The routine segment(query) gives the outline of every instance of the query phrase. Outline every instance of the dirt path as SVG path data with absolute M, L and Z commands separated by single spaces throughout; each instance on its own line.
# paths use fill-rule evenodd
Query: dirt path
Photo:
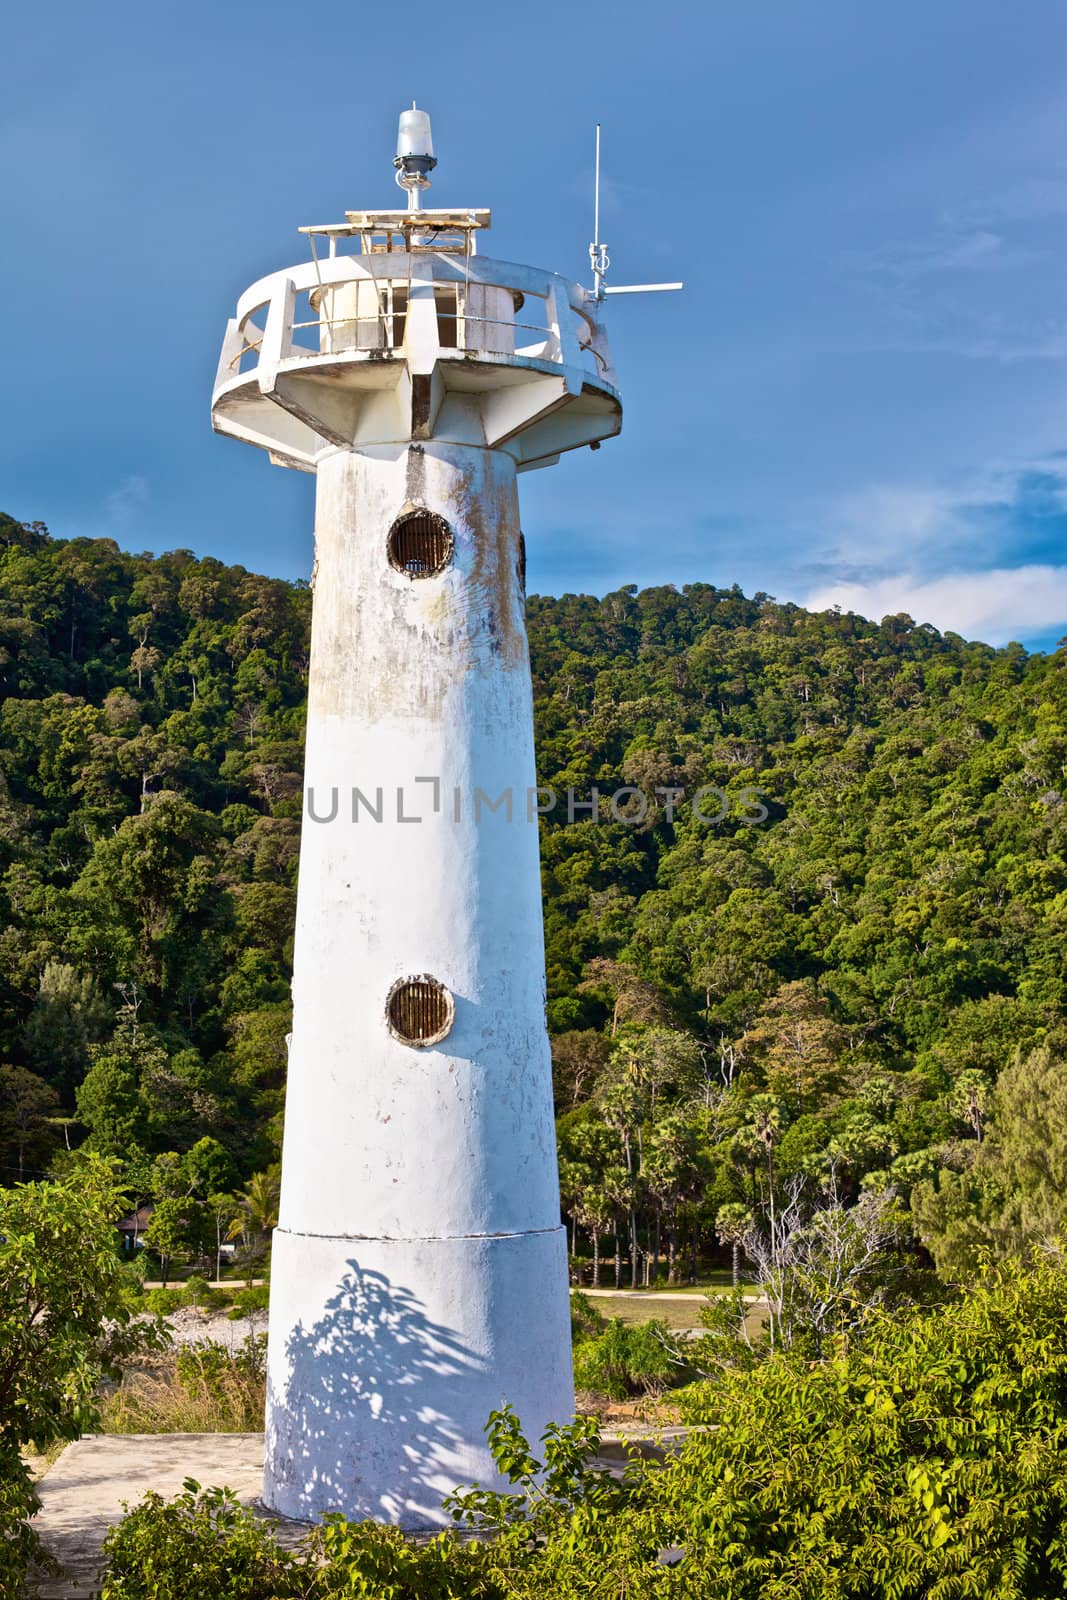
M 600 1288 L 584 1288 L 580 1292 L 592 1297 L 623 1298 L 636 1301 L 654 1300 L 664 1302 L 704 1302 L 711 1291 L 691 1291 Z M 762 1296 L 753 1291 L 745 1291 L 744 1298 L 747 1303 L 758 1303 Z

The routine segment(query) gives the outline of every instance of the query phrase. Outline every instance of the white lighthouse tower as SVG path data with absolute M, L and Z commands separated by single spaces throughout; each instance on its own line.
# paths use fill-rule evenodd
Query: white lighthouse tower
M 485 258 L 476 250 L 488 211 L 420 209 L 434 159 L 427 114 L 402 114 L 396 178 L 408 191 L 407 210 L 347 213 L 345 222 L 306 228 L 313 259 L 253 283 L 228 326 L 212 400 L 215 429 L 268 450 L 272 462 L 316 474 L 316 551 L 305 780 L 280 1218 L 273 1245 L 264 1502 L 282 1515 L 311 1521 L 331 1509 L 416 1527 L 444 1521 L 439 1502 L 457 1484 L 497 1482 L 482 1432 L 490 1410 L 509 1400 L 532 1437 L 573 1413 L 565 1241 L 560 1219 L 547 1036 L 532 715 L 517 474 L 619 432 L 622 411 L 595 294 L 546 271 Z

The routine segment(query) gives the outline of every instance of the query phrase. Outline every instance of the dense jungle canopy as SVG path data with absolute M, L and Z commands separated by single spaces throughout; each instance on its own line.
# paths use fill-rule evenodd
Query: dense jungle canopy
M 966 641 L 900 614 L 875 623 L 703 584 L 528 600 L 540 783 L 583 800 L 630 786 L 653 797 L 643 821 L 553 811 L 542 822 L 549 1021 L 553 1037 L 565 1210 L 580 1240 L 621 1233 L 633 1256 L 678 1265 L 688 1247 L 717 1248 L 730 1236 L 726 1218 L 793 1179 L 834 1183 L 847 1200 L 893 1187 L 943 1271 L 956 1272 L 976 1247 L 1059 1226 L 1067 1199 L 1067 1133 L 1048 1134 L 1048 1107 L 1064 1100 L 1067 980 L 1066 657 Z M 134 1164 L 222 1148 L 232 1168 L 202 1177 L 201 1188 L 231 1187 L 277 1160 L 284 1078 L 311 591 L 183 551 L 128 555 L 107 539 L 52 540 L 43 526 L 0 517 L 0 1160 L 7 1183 L 43 1170 L 65 1146 L 87 1141 Z M 725 791 L 698 819 L 688 798 L 707 784 Z

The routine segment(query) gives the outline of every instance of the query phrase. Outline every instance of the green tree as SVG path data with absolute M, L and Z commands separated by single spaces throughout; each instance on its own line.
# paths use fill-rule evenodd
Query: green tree
M 1050 1241 L 1067 1232 L 1067 1065 L 1044 1046 L 1017 1060 L 1000 1075 L 995 1092 L 993 1118 L 995 1132 L 990 1135 L 990 1164 L 996 1185 L 1008 1196 L 1007 1226 L 1012 1230 L 1019 1251 L 1034 1243 Z
M 828 1004 L 815 993 L 813 985 L 804 980 L 782 985 L 753 1022 L 747 1038 L 749 1052 L 759 1063 L 767 1090 L 791 1106 L 794 1116 L 818 1108 L 836 1089 L 846 1037 L 843 1029 L 830 1018 Z
M 166 1196 L 156 1201 L 152 1216 L 145 1233 L 145 1245 L 156 1253 L 160 1262 L 161 1279 L 165 1288 L 168 1281 L 171 1264 L 175 1256 L 190 1252 L 197 1253 L 202 1243 L 204 1224 L 200 1203 L 189 1197 Z
M 280 1194 L 280 1170 L 273 1167 L 253 1175 L 243 1190 L 236 1197 L 237 1214 L 231 1223 L 228 1232 L 230 1238 L 241 1240 L 246 1255 L 250 1261 L 265 1250 L 271 1232 L 277 1225 Z
M 89 1128 L 92 1146 L 102 1154 L 120 1156 L 134 1146 L 143 1145 L 149 1137 L 149 1121 L 147 1109 L 140 1093 L 138 1071 L 128 1052 L 100 1047 L 90 1068 L 76 1092 L 76 1105 L 79 1118 Z
M 1050 1243 L 1067 1231 L 1067 1068 L 1046 1046 L 1019 1057 L 1000 1077 L 993 1095 L 988 1133 L 962 1172 L 944 1170 L 915 1186 L 910 1204 L 918 1233 L 932 1253 L 940 1273 L 951 1281 L 963 1281 L 974 1276 L 983 1254 L 1019 1258 L 1035 1244 Z
M 736 1292 L 740 1285 L 740 1258 L 744 1241 L 755 1225 L 752 1212 L 741 1202 L 731 1201 L 721 1206 L 716 1214 L 715 1231 L 721 1243 L 730 1247 L 732 1260 L 732 1287 Z
M 207 1135 L 190 1148 L 181 1159 L 182 1172 L 189 1192 L 200 1198 L 206 1198 L 211 1195 L 231 1192 L 237 1182 L 237 1168 L 232 1156 L 218 1140 Z
M 37 1505 L 32 1482 L 20 1452 L 27 1443 L 42 1449 L 57 1439 L 73 1439 L 96 1422 L 96 1397 L 102 1377 L 117 1373 L 118 1364 L 151 1335 L 133 1325 L 123 1289 L 113 1224 L 124 1208 L 111 1164 L 90 1157 L 82 1161 L 66 1182 L 33 1183 L 0 1192 L 0 1485 L 0 1589 L 14 1595 L 27 1560 L 35 1553 L 36 1541 L 24 1522 Z
M 43 971 L 38 992 L 25 1027 L 26 1045 L 32 1065 L 67 1096 L 84 1073 L 88 1058 L 88 1046 L 104 1037 L 110 1018 L 110 1012 L 93 978 L 79 973 L 70 965 L 56 961 L 48 961 Z
M 0 1068 L 0 1147 L 9 1173 L 13 1169 L 21 1183 L 25 1175 L 27 1163 L 40 1167 L 55 1139 L 47 1119 L 58 1107 L 58 1096 L 50 1086 L 26 1068 L 4 1064 Z

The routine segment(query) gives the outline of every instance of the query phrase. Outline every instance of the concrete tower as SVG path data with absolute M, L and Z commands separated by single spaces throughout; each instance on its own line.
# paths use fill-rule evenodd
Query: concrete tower
M 228 326 L 212 400 L 215 429 L 268 450 L 272 462 L 316 474 L 314 607 L 282 1193 L 273 1249 L 264 1502 L 286 1516 L 311 1520 L 332 1509 L 416 1527 L 443 1521 L 440 1499 L 458 1484 L 496 1481 L 482 1431 L 490 1410 L 509 1399 L 532 1437 L 573 1413 L 565 1239 L 560 1220 L 547 1035 L 532 716 L 517 475 L 619 431 L 622 411 L 594 294 L 547 271 L 489 259 L 476 253 L 489 211 L 419 209 L 434 159 L 425 112 L 402 115 L 396 179 L 408 190 L 408 210 L 348 213 L 343 223 L 305 228 L 313 259 L 253 283 Z

